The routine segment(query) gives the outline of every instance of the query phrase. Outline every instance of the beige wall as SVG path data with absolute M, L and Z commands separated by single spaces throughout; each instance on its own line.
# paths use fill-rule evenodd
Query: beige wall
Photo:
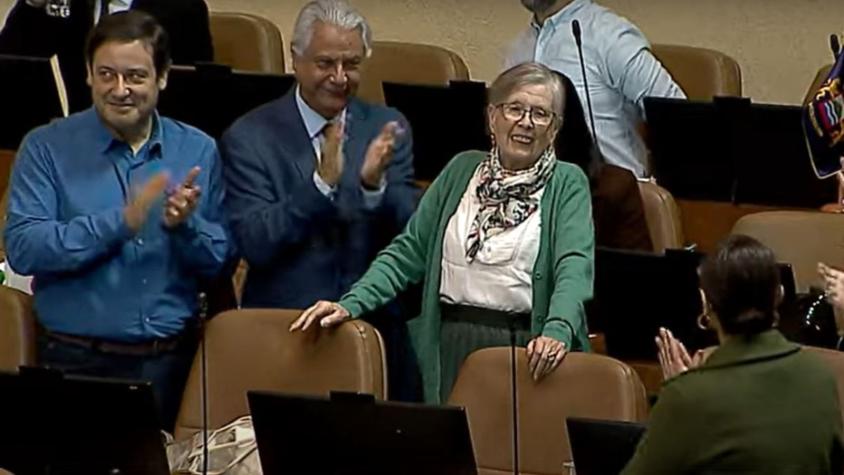
M 738 60 L 744 74 L 745 93 L 758 101 L 798 103 L 818 68 L 831 60 L 827 45 L 830 32 L 844 32 L 844 0 L 601 0 L 605 4 L 626 16 L 639 25 L 652 42 L 684 44 L 712 48 L 725 52 Z M 518 0 L 351 0 L 371 21 L 376 38 L 436 44 L 455 50 L 466 59 L 474 78 L 488 81 L 496 74 L 504 46 L 528 22 L 528 14 L 522 9 Z M 207 0 L 212 10 L 246 11 L 264 15 L 279 25 L 287 41 L 290 37 L 295 14 L 307 0 Z M 0 0 L 0 11 L 6 12 L 14 0 Z

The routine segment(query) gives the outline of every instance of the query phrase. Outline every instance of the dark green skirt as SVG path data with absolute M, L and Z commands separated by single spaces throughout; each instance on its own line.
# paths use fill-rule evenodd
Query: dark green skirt
M 516 346 L 525 347 L 531 338 L 530 329 L 530 314 L 516 314 L 500 311 L 460 305 L 441 304 L 441 332 L 440 347 L 441 381 L 440 394 L 443 404 L 447 401 L 456 380 L 460 368 L 467 357 L 473 352 L 484 348 L 506 346 L 510 345 L 510 329 L 511 323 L 516 330 Z

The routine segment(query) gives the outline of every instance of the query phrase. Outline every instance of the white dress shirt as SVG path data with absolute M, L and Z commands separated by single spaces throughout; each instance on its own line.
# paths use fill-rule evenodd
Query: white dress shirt
M 467 305 L 510 312 L 529 313 L 532 308 L 532 273 L 539 250 L 541 222 L 540 208 L 519 225 L 487 238 L 482 247 L 472 262 L 468 262 L 466 256 L 467 236 L 480 209 L 480 202 L 475 191 L 479 182 L 479 167 L 471 179 L 454 215 L 450 219 L 444 235 L 440 290 L 440 300 L 445 303 Z M 544 186 L 533 195 L 541 202 Z
M 321 161 L 321 149 L 324 139 L 323 130 L 329 121 L 309 106 L 301 96 L 300 88 L 297 84 L 295 91 L 295 98 L 297 106 L 314 150 L 317 161 Z M 368 190 L 361 187 L 365 207 L 370 210 L 377 208 L 380 204 L 386 189 L 386 178 L 382 176 L 381 184 L 378 190 Z M 314 184 L 323 195 L 333 200 L 336 188 L 326 183 L 316 170 L 313 175 Z M 346 108 L 331 121 L 346 122 Z
M 577 91 L 590 129 L 585 89 L 576 45 L 572 32 L 571 22 L 576 19 L 580 22 L 584 60 L 600 148 L 609 163 L 626 168 L 641 177 L 649 176 L 646 148 L 637 130 L 644 117 L 643 99 L 648 96 L 685 98 L 685 94 L 651 52 L 648 41 L 637 27 L 624 18 L 590 0 L 575 0 L 539 26 L 535 21 L 515 40 L 504 64 L 507 68 L 523 62 L 536 61 L 564 74 L 571 80 Z

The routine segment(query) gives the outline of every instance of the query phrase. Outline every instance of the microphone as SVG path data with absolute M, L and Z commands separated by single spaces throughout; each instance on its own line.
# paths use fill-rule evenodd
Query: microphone
M 589 90 L 582 47 L 581 29 L 579 21 L 576 19 L 571 22 L 572 33 L 576 43 L 581 70 L 582 78 L 584 85 L 584 94 L 586 98 L 587 106 L 592 132 L 593 141 L 597 152 L 602 158 L 604 157 L 597 138 L 597 130 L 596 132 L 593 110 L 591 100 L 591 95 Z
M 834 60 L 837 60 L 839 55 L 841 51 L 841 46 L 839 37 L 835 34 L 830 34 L 830 44 L 831 50 L 833 54 Z
M 576 44 L 579 49 L 582 45 L 581 34 L 581 30 L 579 22 L 576 18 L 572 22 L 572 32 L 575 39 Z
M 509 319 L 510 347 L 510 361 L 511 383 L 512 423 L 512 433 L 513 471 L 514 475 L 519 475 L 519 445 L 518 412 L 517 398 L 516 355 L 516 341 L 515 314 Z
M 200 292 L 198 296 L 199 308 L 200 342 L 200 362 L 201 366 L 200 371 L 202 426 L 203 447 L 202 454 L 203 459 L 202 470 L 202 475 L 208 475 L 209 457 L 209 453 L 208 444 L 209 440 L 208 431 L 208 407 L 207 368 L 205 330 L 207 320 L 208 306 L 207 296 L 205 292 Z

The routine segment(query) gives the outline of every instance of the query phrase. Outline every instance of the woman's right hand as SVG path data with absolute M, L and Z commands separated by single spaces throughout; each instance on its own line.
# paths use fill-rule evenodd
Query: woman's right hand
M 837 330 L 839 336 L 844 336 L 844 271 L 829 266 L 823 263 L 818 263 L 818 271 L 824 285 L 824 291 L 827 300 L 833 308 Z
M 668 329 L 660 328 L 656 341 L 658 349 L 658 358 L 662 371 L 664 380 L 668 380 L 702 364 L 707 355 L 704 351 L 700 350 L 695 353 L 694 357 L 690 356 L 686 348 Z
M 293 322 L 289 328 L 290 333 L 297 330 L 306 331 L 312 323 L 317 322 L 324 328 L 336 325 L 352 318 L 350 312 L 336 302 L 323 301 L 319 301 L 306 310 Z
M 822 263 L 818 263 L 818 272 L 823 282 L 824 290 L 826 297 L 830 304 L 836 307 L 844 308 L 844 272 L 840 270 Z

